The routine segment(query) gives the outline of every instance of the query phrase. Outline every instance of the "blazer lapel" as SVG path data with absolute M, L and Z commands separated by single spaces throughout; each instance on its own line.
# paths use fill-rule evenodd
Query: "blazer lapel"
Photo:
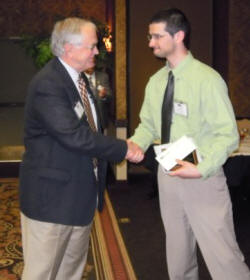
M 79 94 L 78 90 L 75 85 L 68 73 L 64 66 L 61 63 L 58 58 L 55 58 L 54 61 L 54 66 L 56 70 L 59 74 L 62 79 L 64 84 L 67 89 L 67 93 L 69 98 L 71 102 L 73 107 L 80 101 L 81 102 L 82 102 L 80 97 Z
M 78 90 L 75 85 L 68 73 L 67 71 L 57 58 L 55 58 L 53 62 L 56 69 L 56 71 L 58 71 L 64 82 L 66 87 L 68 88 L 67 93 L 72 104 L 72 108 L 75 108 L 76 104 L 80 101 L 83 107 L 83 104 L 79 94 Z M 82 76 L 84 80 L 89 94 L 94 103 L 96 111 L 97 117 L 97 121 L 98 131 L 101 131 L 100 120 L 100 115 L 96 99 L 94 95 L 89 86 L 89 83 L 87 78 L 82 72 Z M 87 121 L 86 115 L 85 113 L 84 116 Z

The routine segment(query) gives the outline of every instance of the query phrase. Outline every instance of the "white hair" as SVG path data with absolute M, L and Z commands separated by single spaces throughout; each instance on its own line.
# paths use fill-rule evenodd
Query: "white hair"
M 83 40 L 83 36 L 81 32 L 81 28 L 86 25 L 91 25 L 95 30 L 96 28 L 95 24 L 88 20 L 83 19 L 74 17 L 70 18 L 67 18 L 63 20 L 56 23 L 52 32 L 51 39 L 51 48 L 52 52 L 54 55 L 59 57 L 63 55 L 64 51 L 64 46 L 67 42 L 74 45 L 78 45 L 82 44 Z

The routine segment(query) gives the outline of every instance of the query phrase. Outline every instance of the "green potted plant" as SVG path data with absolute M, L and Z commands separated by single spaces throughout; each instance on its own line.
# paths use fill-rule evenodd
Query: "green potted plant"
M 21 46 L 25 49 L 26 53 L 32 57 L 37 68 L 39 69 L 43 67 L 53 56 L 50 47 L 50 39 L 49 35 L 39 34 L 34 36 L 25 34 L 21 36 Z M 91 20 L 97 25 L 99 42 L 99 54 L 96 60 L 96 67 L 99 69 L 104 69 L 112 72 L 113 64 L 112 53 L 107 51 L 104 44 L 103 39 L 109 37 L 110 35 L 109 29 L 107 25 L 100 22 L 94 19 Z

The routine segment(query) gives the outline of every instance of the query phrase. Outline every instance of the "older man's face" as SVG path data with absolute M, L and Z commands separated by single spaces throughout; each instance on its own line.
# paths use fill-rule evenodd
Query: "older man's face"
M 82 28 L 81 32 L 83 36 L 83 44 L 76 46 L 74 44 L 70 50 L 69 56 L 70 54 L 71 65 L 79 72 L 83 71 L 87 69 L 95 66 L 95 57 L 99 52 L 97 48 L 98 39 L 97 38 L 96 31 L 94 27 L 90 25 L 87 25 Z

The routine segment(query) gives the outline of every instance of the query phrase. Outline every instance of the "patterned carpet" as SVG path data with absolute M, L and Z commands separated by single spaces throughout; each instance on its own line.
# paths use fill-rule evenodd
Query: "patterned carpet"
M 91 240 L 87 263 L 82 280 L 136 280 L 136 278 L 120 232 L 112 206 L 106 194 L 106 205 L 102 214 L 96 213 L 91 235 Z M 18 179 L 1 179 L 0 184 L 0 280 L 20 280 L 23 267 L 21 237 L 18 196 Z
M 0 184 L 0 280 L 19 280 L 23 267 L 20 226 L 19 211 L 18 197 L 17 188 L 17 181 L 11 182 L 10 178 Z

